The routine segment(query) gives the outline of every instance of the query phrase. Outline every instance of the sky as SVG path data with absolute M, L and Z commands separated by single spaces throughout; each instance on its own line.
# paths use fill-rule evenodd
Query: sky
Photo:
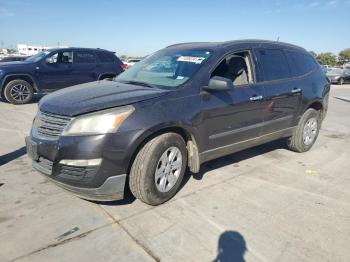
M 16 43 L 21 43 L 54 46 L 58 44 L 68 46 L 102 48 L 117 52 L 117 55 L 143 56 L 175 43 L 197 41 L 224 41 L 242 39 L 258 39 L 277 40 L 292 43 L 317 52 L 330 52 L 337 53 L 343 49 L 350 47 L 350 0 L 246 0 L 242 1 L 226 0 L 174 0 L 170 1 L 162 0 L 100 0 L 96 1 L 82 0 L 44 0 L 0 0 L 0 46 L 16 48 Z

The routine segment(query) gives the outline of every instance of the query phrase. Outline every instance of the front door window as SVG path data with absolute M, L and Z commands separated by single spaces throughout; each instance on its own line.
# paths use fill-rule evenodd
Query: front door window
M 73 52 L 71 51 L 63 51 L 55 53 L 46 59 L 46 62 L 49 64 L 71 64 L 73 61 Z

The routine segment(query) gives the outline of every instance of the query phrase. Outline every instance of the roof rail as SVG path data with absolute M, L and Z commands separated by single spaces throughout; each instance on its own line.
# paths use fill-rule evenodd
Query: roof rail
M 184 43 L 179 43 L 170 45 L 165 48 L 167 48 L 181 45 L 188 44 L 202 44 L 213 43 L 211 42 L 182 42 Z

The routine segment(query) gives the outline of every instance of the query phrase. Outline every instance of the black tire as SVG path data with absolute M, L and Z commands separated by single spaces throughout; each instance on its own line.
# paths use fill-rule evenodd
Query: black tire
M 99 78 L 100 82 L 101 80 L 105 80 L 112 81 L 114 77 L 115 78 L 117 76 L 113 75 L 103 75 Z
M 174 196 L 177 192 L 181 184 L 187 165 L 187 151 L 185 142 L 181 136 L 175 133 L 166 133 L 154 138 L 144 145 L 137 155 L 131 168 L 129 180 L 129 186 L 133 195 L 145 203 L 151 205 L 158 205 L 165 202 Z M 178 177 L 173 187 L 172 187 L 166 192 L 162 192 L 157 188 L 156 183 L 155 174 L 161 163 L 161 158 L 170 148 L 177 148 L 181 152 L 182 162 Z
M 8 83 L 5 87 L 4 94 L 5 99 L 11 103 L 16 105 L 29 103 L 32 99 L 33 98 L 34 90 L 32 86 L 26 81 L 22 80 L 13 80 Z
M 344 80 L 345 79 L 341 78 L 339 80 L 339 85 L 343 85 L 344 84 Z
M 9 102 L 6 98 L 4 92 L 4 91 L 3 89 L 0 96 L 2 100 L 2 102 L 8 103 Z
M 287 144 L 290 150 L 297 152 L 305 152 L 311 149 L 311 148 L 315 142 L 318 136 L 321 123 L 320 113 L 314 109 L 310 108 L 311 109 L 306 110 L 300 120 L 298 125 L 295 129 L 292 136 L 289 138 Z M 309 120 L 311 121 L 316 118 L 317 127 L 313 129 L 315 130 L 314 137 L 310 144 L 305 143 L 304 136 L 304 129 Z

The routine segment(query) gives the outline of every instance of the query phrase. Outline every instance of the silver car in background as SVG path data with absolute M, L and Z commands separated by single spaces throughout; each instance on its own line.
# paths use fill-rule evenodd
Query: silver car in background
M 342 85 L 342 84 L 350 82 L 350 69 L 347 69 L 335 68 L 328 71 L 327 72 L 327 76 L 333 85 L 334 84 L 338 84 Z

